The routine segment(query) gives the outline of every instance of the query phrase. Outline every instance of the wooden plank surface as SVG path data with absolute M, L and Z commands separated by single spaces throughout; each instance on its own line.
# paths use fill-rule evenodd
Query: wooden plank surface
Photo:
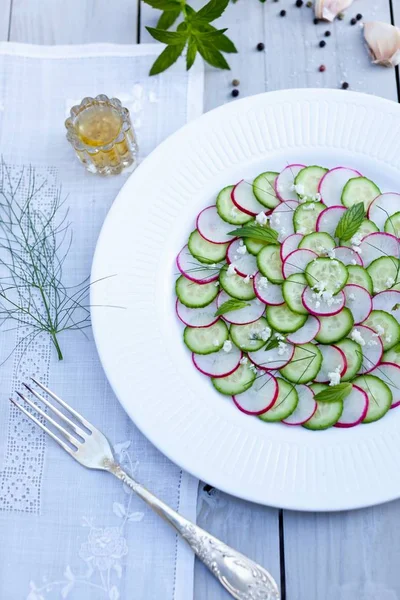
M 11 14 L 11 0 L 1 0 L 0 5 L 0 41 L 5 41 L 8 39 L 9 29 Z

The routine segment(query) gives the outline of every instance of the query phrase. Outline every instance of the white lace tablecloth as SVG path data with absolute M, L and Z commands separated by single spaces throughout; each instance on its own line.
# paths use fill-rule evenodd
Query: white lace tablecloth
M 78 332 L 67 332 L 59 337 L 65 359 L 60 363 L 47 336 L 41 334 L 28 346 L 24 325 L 15 330 L 0 333 L 0 363 L 17 346 L 16 350 L 0 368 L 1 391 L 0 416 L 0 599 L 5 600 L 50 600 L 64 598 L 75 600 L 191 600 L 193 592 L 193 556 L 160 519 L 138 499 L 107 474 L 87 470 L 76 463 L 21 415 L 7 400 L 29 376 L 34 375 L 61 395 L 108 435 L 122 461 L 134 475 L 168 503 L 191 519 L 195 519 L 197 482 L 166 459 L 137 430 L 118 403 L 103 373 L 90 332 L 87 339 Z M 98 234 L 105 216 L 127 175 L 105 179 L 87 173 L 75 157 L 65 138 L 64 120 L 70 107 L 84 97 L 101 93 L 117 97 L 129 108 L 138 135 L 141 159 L 171 133 L 202 112 L 203 72 L 199 65 L 188 74 L 180 63 L 161 76 L 150 78 L 147 73 L 160 48 L 154 45 L 129 46 L 99 45 L 60 47 L 44 47 L 3 43 L 0 47 L 0 149 L 9 170 L 11 186 L 22 178 L 18 194 L 27 193 L 29 165 L 35 167 L 37 179 L 43 186 L 36 200 L 44 210 L 48 201 L 61 185 L 75 237 L 64 269 L 67 283 L 78 283 L 88 275 Z

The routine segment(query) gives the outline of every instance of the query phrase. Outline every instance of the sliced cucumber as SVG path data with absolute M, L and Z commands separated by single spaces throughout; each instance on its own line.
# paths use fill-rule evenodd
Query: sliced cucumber
M 289 276 L 284 282 L 282 288 L 283 297 L 289 308 L 293 311 L 300 314 L 309 314 L 302 302 L 302 295 L 304 290 L 307 285 L 307 281 L 305 277 L 302 273 L 296 273 Z
M 232 297 L 243 300 L 250 300 L 256 297 L 253 286 L 253 279 L 246 281 L 246 279 L 236 274 L 228 275 L 228 265 L 225 265 L 221 270 L 219 280 L 221 287 Z
M 349 276 L 346 284 L 355 284 L 360 286 L 367 290 L 371 295 L 373 290 L 373 283 L 371 278 L 367 270 L 359 265 L 348 265 L 347 269 Z
M 400 325 L 394 316 L 382 310 L 373 310 L 368 317 L 363 323 L 363 325 L 367 326 L 379 333 L 383 346 L 384 352 L 395 346 L 400 340 Z
M 293 413 L 298 403 L 298 394 L 294 386 L 281 378 L 277 378 L 276 380 L 278 384 L 278 396 L 272 407 L 264 413 L 258 416 L 260 419 L 267 422 L 276 422 L 286 418 Z
M 384 231 L 393 235 L 394 235 L 399 238 L 400 236 L 400 212 L 396 212 L 387 219 L 384 226 Z
M 275 306 L 269 305 L 266 309 L 266 316 L 270 327 L 279 332 L 284 333 L 291 333 L 296 331 L 303 326 L 309 315 L 304 315 L 293 312 L 285 303 L 281 305 Z
M 319 342 L 325 344 L 331 344 L 343 339 L 349 334 L 354 324 L 353 316 L 350 310 L 346 306 L 338 314 L 333 316 L 319 317 L 320 324 L 321 326 L 319 331 L 315 338 Z
M 367 393 L 369 402 L 367 414 L 362 423 L 371 423 L 383 417 L 390 408 L 392 403 L 392 393 L 389 387 L 377 377 L 372 375 L 363 375 L 356 378 L 352 383 L 362 388 Z
M 250 215 L 246 214 L 235 206 L 231 198 L 231 193 L 235 186 L 227 186 L 221 190 L 217 197 L 216 206 L 218 214 L 224 221 L 234 225 L 242 225 L 247 223 L 254 218 Z
M 348 279 L 348 272 L 344 264 L 340 261 L 335 259 L 325 258 L 320 257 L 314 260 L 307 265 L 305 273 L 306 278 L 310 287 L 318 289 L 320 291 L 328 291 L 336 295 L 346 284 Z
M 364 237 L 369 234 L 379 231 L 379 229 L 374 222 L 368 219 L 364 219 L 356 233 L 353 235 Z M 350 247 L 353 245 L 351 239 L 346 241 L 341 240 L 339 245 Z
M 260 272 L 270 281 L 278 284 L 283 282 L 282 265 L 280 254 L 279 246 L 275 245 L 268 245 L 261 250 L 257 256 L 257 264 Z
M 319 255 L 327 254 L 328 251 L 334 249 L 336 245 L 334 240 L 329 234 L 321 232 L 314 232 L 304 236 L 299 245 L 299 249 L 302 248 L 309 249 Z
M 313 200 L 317 197 L 318 189 L 320 181 L 328 170 L 319 166 L 314 165 L 306 167 L 299 171 L 295 179 L 296 191 L 300 199 Z
M 372 202 L 381 192 L 377 185 L 370 180 L 364 177 L 357 177 L 349 180 L 343 189 L 341 200 L 342 204 L 348 208 L 360 202 L 364 202 L 365 210 L 367 210 Z
M 193 257 L 202 263 L 207 264 L 211 264 L 220 262 L 224 260 L 226 256 L 226 253 L 229 243 L 223 244 L 215 244 L 204 239 L 196 229 L 189 235 L 188 246 L 189 250 Z
M 248 252 L 251 254 L 256 256 L 260 251 L 261 250 L 268 244 L 251 238 L 246 238 L 243 240 Z M 256 226 L 257 224 L 255 220 L 252 220 L 254 221 L 248 223 L 247 226 Z
M 246 364 L 242 364 L 231 374 L 225 377 L 211 378 L 211 381 L 216 390 L 222 394 L 231 396 L 233 395 L 237 395 L 246 391 L 251 387 L 256 378 L 256 371 L 251 366 L 252 364 L 249 360 Z
M 400 347 L 397 346 L 383 353 L 382 362 L 386 362 L 393 363 L 400 366 Z
M 177 296 L 182 304 L 190 308 L 203 308 L 212 302 L 216 297 L 218 295 L 219 289 L 215 284 L 215 282 L 203 284 L 199 284 L 192 281 L 182 275 L 177 279 L 175 288 Z
M 324 390 L 328 388 L 329 386 L 328 384 L 318 383 L 313 383 L 308 385 L 311 388 L 315 395 Z
M 276 195 L 275 190 L 275 181 L 279 173 L 275 172 L 271 172 L 267 171 L 267 172 L 262 173 L 255 178 L 253 182 L 253 192 L 258 201 L 264 206 L 271 209 L 275 208 L 280 202 Z
M 341 381 L 349 381 L 353 379 L 359 371 L 362 365 L 363 355 L 361 346 L 353 340 L 347 338 L 340 341 L 335 344 L 345 355 L 347 363 L 347 368 L 345 374 L 341 377 Z
M 373 293 L 375 294 L 391 288 L 399 279 L 399 275 L 400 263 L 397 257 L 390 256 L 383 256 L 376 259 L 367 267 L 367 271 L 371 278 L 373 285 Z
M 322 362 L 322 355 L 318 347 L 311 343 L 307 343 L 300 346 L 296 346 L 294 354 L 291 361 L 284 367 L 280 371 L 283 376 L 290 381 L 297 384 L 310 382 L 315 378 L 320 369 Z
M 229 334 L 228 329 L 224 321 L 220 320 L 208 327 L 194 328 L 196 327 L 185 327 L 183 337 L 186 346 L 193 352 L 204 355 L 219 351 L 223 346 L 225 341 L 228 340 Z
M 303 234 L 309 234 L 316 231 L 316 222 L 320 213 L 326 208 L 322 203 L 310 201 L 299 205 L 294 212 L 293 221 L 295 232 Z
M 271 329 L 269 328 L 267 320 L 263 317 L 262 317 L 255 322 L 243 325 L 231 325 L 230 332 L 232 341 L 243 351 L 255 351 L 260 349 L 265 345 L 271 334 Z
M 343 411 L 343 401 L 323 402 L 317 402 L 317 408 L 315 414 L 302 426 L 310 430 L 324 430 L 336 424 L 340 417 Z

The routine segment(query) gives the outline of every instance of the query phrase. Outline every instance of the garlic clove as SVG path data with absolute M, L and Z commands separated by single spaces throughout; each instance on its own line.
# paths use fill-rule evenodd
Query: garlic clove
M 382 65 L 388 67 L 393 67 L 400 64 L 400 29 L 390 24 L 379 22 L 368 22 L 364 24 L 364 35 L 369 51 L 373 63 Z
M 320 19 L 332 22 L 338 14 L 347 9 L 353 2 L 353 0 L 315 0 L 315 16 Z

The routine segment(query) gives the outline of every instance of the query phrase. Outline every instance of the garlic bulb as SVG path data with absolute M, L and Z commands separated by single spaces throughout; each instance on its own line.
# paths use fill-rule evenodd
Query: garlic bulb
M 373 63 L 382 65 L 388 67 L 393 67 L 400 64 L 400 29 L 390 24 L 379 22 L 367 22 L 364 26 L 364 35 L 371 57 Z
M 353 0 L 315 0 L 315 15 L 317 18 L 332 22 L 338 14 L 345 10 L 352 4 Z

